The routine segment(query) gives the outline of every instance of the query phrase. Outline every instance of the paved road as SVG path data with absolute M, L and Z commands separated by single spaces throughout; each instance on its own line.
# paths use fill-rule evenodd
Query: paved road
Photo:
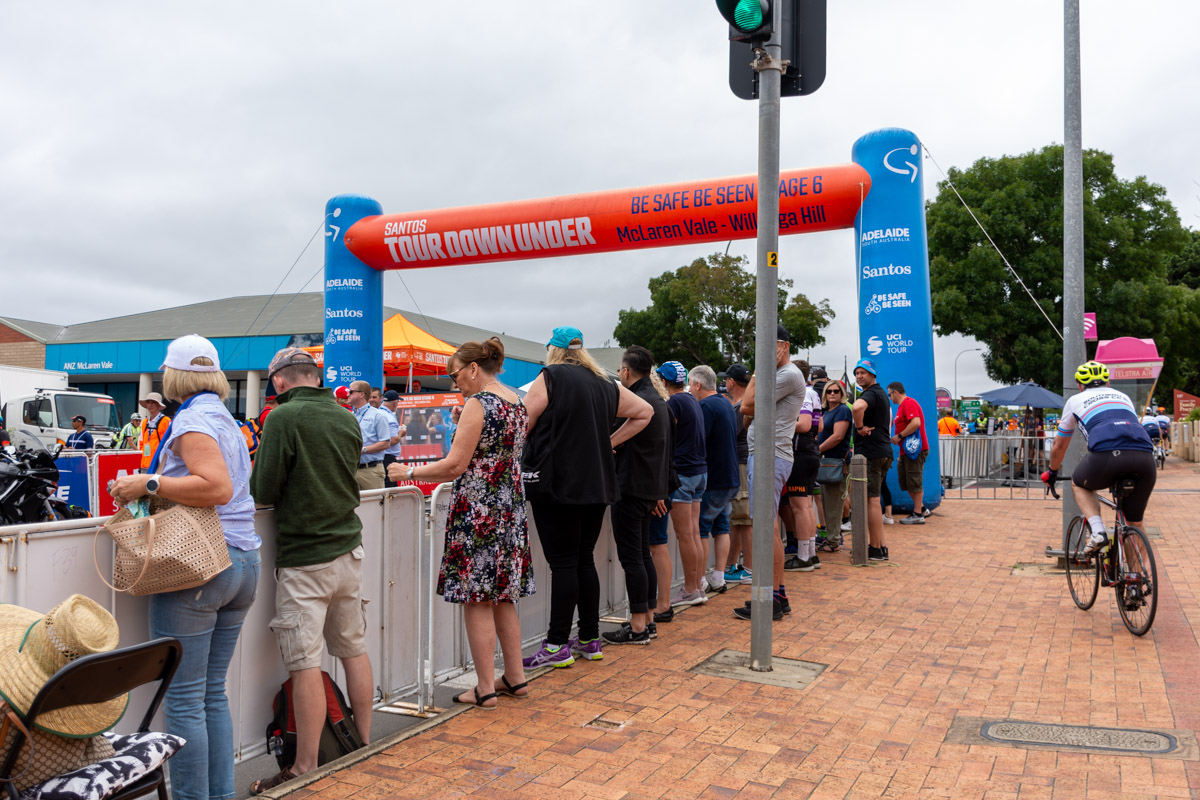
M 1112 592 L 1104 590 L 1090 613 L 1075 609 L 1061 574 L 1014 576 L 1015 563 L 1048 564 L 1042 550 L 1059 539 L 1060 506 L 1041 500 L 948 500 L 925 527 L 889 527 L 890 565 L 854 569 L 843 552 L 825 558 L 822 570 L 787 576 L 793 613 L 776 626 L 776 655 L 829 665 L 806 689 L 779 688 L 696 674 L 688 670 L 723 648 L 749 650 L 749 625 L 733 618 L 730 610 L 748 598 L 748 588 L 737 588 L 677 617 L 650 647 L 609 647 L 602 662 L 585 662 L 538 677 L 529 700 L 502 699 L 498 711 L 469 710 L 292 792 L 290 798 L 442 798 L 468 795 L 495 798 L 827 798 L 858 797 L 1115 798 L 1200 796 L 1200 761 L 1069 749 L 1031 749 L 971 742 L 954 732 L 983 720 L 1007 719 L 1086 726 L 1169 729 L 1200 730 L 1200 650 L 1195 633 L 1200 618 L 1200 466 L 1171 459 L 1159 485 L 1146 523 L 1162 535 L 1152 540 L 1160 566 L 1161 594 L 1155 628 L 1142 640 L 1128 635 L 1117 614 Z M 624 726 L 602 730 L 587 724 L 599 716 Z

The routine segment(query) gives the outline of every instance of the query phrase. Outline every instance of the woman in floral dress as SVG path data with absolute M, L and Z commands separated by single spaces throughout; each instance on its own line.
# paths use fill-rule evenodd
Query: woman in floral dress
M 391 480 L 454 481 L 437 592 L 447 601 L 463 604 L 469 644 L 478 680 L 476 688 L 454 698 L 454 702 L 494 709 L 498 694 L 524 698 L 528 693 L 522 662 L 520 625 L 515 604 L 520 598 L 534 593 L 524 494 L 519 461 L 524 444 L 528 416 L 516 392 L 496 379 L 504 360 L 503 344 L 495 336 L 485 342 L 466 342 L 448 361 L 449 377 L 466 397 L 450 451 L 443 460 L 416 467 L 394 462 L 388 467 Z M 494 651 L 498 639 L 505 666 L 498 682 L 495 678 Z

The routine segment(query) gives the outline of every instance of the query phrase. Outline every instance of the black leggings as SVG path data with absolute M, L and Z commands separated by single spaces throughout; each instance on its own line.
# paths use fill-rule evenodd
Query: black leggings
M 572 505 L 546 500 L 535 500 L 531 504 L 540 543 L 551 572 L 550 619 L 547 640 L 549 644 L 561 646 L 568 643 L 575 610 L 579 609 L 579 637 L 581 641 L 589 641 L 599 637 L 599 608 L 600 584 L 594 561 L 594 551 L 602 525 L 606 504 Z
M 1139 522 L 1143 520 L 1146 507 L 1157 478 L 1157 471 L 1153 454 L 1147 451 L 1115 450 L 1088 453 L 1073 471 L 1072 482 L 1082 488 L 1093 491 L 1103 491 L 1112 487 L 1118 477 L 1127 475 L 1136 477 L 1136 490 L 1124 498 L 1123 507 L 1127 519 Z
M 620 563 L 624 571 L 630 611 L 634 613 L 649 613 L 651 593 L 657 596 L 657 576 L 650 550 L 651 511 L 657 505 L 656 501 L 628 498 L 624 498 L 611 506 L 611 518 L 614 538 Z

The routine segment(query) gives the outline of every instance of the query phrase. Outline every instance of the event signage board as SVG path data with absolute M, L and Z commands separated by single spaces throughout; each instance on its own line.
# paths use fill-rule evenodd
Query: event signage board
M 883 129 L 857 139 L 851 157 L 871 175 L 871 192 L 866 196 L 855 224 L 861 357 L 873 360 L 877 369 L 877 381 L 884 385 L 899 380 L 927 414 L 938 407 L 933 363 L 933 339 L 922 170 L 923 152 L 917 135 L 902 129 Z M 923 469 L 924 505 L 935 508 L 942 500 L 937 435 L 928 436 L 930 450 Z M 888 474 L 895 506 L 905 507 L 906 494 L 900 491 L 895 471 Z
M 1173 390 L 1174 400 L 1174 421 L 1181 421 L 1185 419 L 1197 405 L 1200 401 L 1200 397 L 1176 389 Z
M 363 218 L 380 214 L 383 209 L 377 201 L 360 195 L 340 195 L 330 199 L 326 206 L 325 223 L 324 348 L 323 380 L 326 386 L 346 385 L 355 380 L 364 380 L 374 386 L 382 385 L 383 308 L 382 273 L 365 265 L 346 248 L 344 237 L 346 229 Z

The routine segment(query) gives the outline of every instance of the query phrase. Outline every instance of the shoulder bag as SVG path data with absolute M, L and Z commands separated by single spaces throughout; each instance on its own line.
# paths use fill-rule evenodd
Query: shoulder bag
M 103 527 L 116 544 L 113 565 L 113 582 L 109 584 L 99 566 L 96 545 L 100 532 L 94 538 L 94 562 L 102 581 L 112 589 L 138 596 L 181 590 L 202 585 L 232 565 L 216 507 L 190 507 L 153 495 L 148 498 L 151 515 L 137 518 L 126 507 L 115 513 Z M 162 454 L 161 442 L 150 466 L 150 472 L 155 473 Z M 169 441 L 170 427 L 162 442 Z M 181 413 L 194 396 L 179 409 Z

